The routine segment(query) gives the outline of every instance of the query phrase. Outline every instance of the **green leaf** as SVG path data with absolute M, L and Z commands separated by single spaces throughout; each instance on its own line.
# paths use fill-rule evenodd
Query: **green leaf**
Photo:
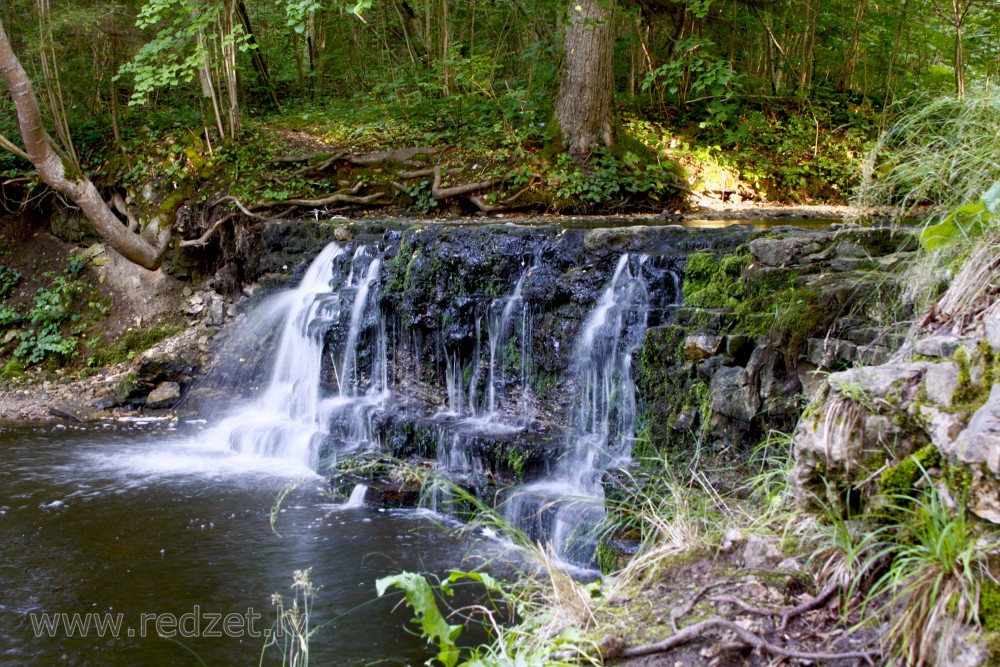
M 939 223 L 926 228 L 920 233 L 919 240 L 925 250 L 933 251 L 973 238 L 981 236 L 993 217 L 982 199 L 955 209 Z
M 423 575 L 411 572 L 403 572 L 398 574 L 381 578 L 376 581 L 376 592 L 380 598 L 390 586 L 396 586 L 404 591 L 407 604 L 413 611 L 421 626 L 422 635 L 431 643 L 437 642 L 439 650 L 437 658 L 445 667 L 455 667 L 460 656 L 455 642 L 462 629 L 462 625 L 449 625 L 439 610 L 432 587 Z

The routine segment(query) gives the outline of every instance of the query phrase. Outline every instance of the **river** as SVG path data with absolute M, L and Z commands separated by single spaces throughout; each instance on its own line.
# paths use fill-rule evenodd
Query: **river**
M 0 665 L 257 665 L 265 638 L 248 636 L 272 626 L 275 616 L 270 596 L 277 591 L 290 602 L 293 571 L 308 568 L 317 589 L 312 626 L 322 625 L 311 642 L 313 664 L 415 664 L 427 658 L 423 640 L 403 630 L 410 612 L 402 606 L 392 613 L 399 596 L 377 601 L 373 585 L 378 577 L 407 569 L 442 573 L 461 565 L 467 547 L 424 512 L 345 507 L 329 498 L 324 480 L 285 461 L 256 459 L 206 447 L 198 441 L 198 424 L 117 422 L 93 427 L 6 425 L 0 427 Z M 86 638 L 67 637 L 63 628 L 38 638 L 31 621 L 42 622 L 41 614 L 94 614 L 122 615 L 119 636 L 97 637 L 93 626 Z M 244 621 L 229 620 L 232 637 L 183 637 L 194 629 L 196 611 L 204 634 L 213 614 L 242 616 Z M 277 534 L 271 530 L 270 511 L 279 494 L 297 480 L 300 485 L 284 499 L 276 521 Z M 282 664 L 273 648 L 262 664 Z M 157 636 L 157 620 L 165 634 L 176 633 L 169 639 Z M 181 624 L 172 627 L 170 614 Z

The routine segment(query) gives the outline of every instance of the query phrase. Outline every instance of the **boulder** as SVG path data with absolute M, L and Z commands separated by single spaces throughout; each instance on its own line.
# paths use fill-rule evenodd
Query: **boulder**
M 746 369 L 738 367 L 722 367 L 713 377 L 710 384 L 710 404 L 713 412 L 738 420 L 744 423 L 749 423 L 758 412 L 761 401 L 750 385 L 749 374 Z
M 924 375 L 924 389 L 928 399 L 934 403 L 943 406 L 947 406 L 951 404 L 959 382 L 959 368 L 957 364 L 950 362 L 943 362 L 930 365 Z
M 705 334 L 694 334 L 685 337 L 683 349 L 685 357 L 690 360 L 695 361 L 703 360 L 716 355 L 721 346 L 721 338 L 717 336 Z
M 174 405 L 179 399 L 181 395 L 181 387 L 179 383 L 175 382 L 162 382 L 153 389 L 148 395 L 146 399 L 146 404 L 148 408 L 159 409 L 168 408 Z

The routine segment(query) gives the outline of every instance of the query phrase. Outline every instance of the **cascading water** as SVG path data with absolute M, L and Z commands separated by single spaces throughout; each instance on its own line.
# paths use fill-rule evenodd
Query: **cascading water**
M 446 356 L 446 381 L 448 396 L 448 415 L 470 418 L 481 428 L 492 430 L 502 427 L 524 428 L 531 418 L 527 397 L 528 377 L 531 360 L 531 327 L 529 307 L 523 297 L 524 283 L 541 262 L 541 253 L 536 251 L 531 265 L 523 270 L 510 294 L 493 299 L 486 309 L 485 316 L 488 347 L 488 360 L 484 368 L 479 342 L 482 331 L 482 319 L 476 320 L 476 345 L 470 366 L 463 366 L 456 352 Z M 510 356 L 515 356 L 520 384 L 519 398 L 514 415 L 502 415 L 499 403 L 498 388 L 506 386 Z
M 591 564 L 596 542 L 595 528 L 604 514 L 601 475 L 608 468 L 625 463 L 630 457 L 636 411 L 635 386 L 632 375 L 632 357 L 639 347 L 646 329 L 650 298 L 642 270 L 647 257 L 622 255 L 609 283 L 580 331 L 575 347 L 571 369 L 575 391 L 574 411 L 575 427 L 567 454 L 559 461 L 554 478 L 531 483 L 515 491 L 509 501 L 505 515 L 534 539 L 548 539 L 560 559 L 582 565 Z
M 282 328 L 269 383 L 265 391 L 248 406 L 230 415 L 205 435 L 205 440 L 224 443 L 233 451 L 248 455 L 288 459 L 316 469 L 321 445 L 332 436 L 336 437 L 340 449 L 355 449 L 366 443 L 370 432 L 370 412 L 385 399 L 387 392 L 384 325 L 380 316 L 370 317 L 371 311 L 378 312 L 377 304 L 370 297 L 382 260 L 363 245 L 355 252 L 348 277 L 334 288 L 335 272 L 344 251 L 338 244 L 330 244 L 310 265 L 298 287 L 275 297 L 266 307 L 281 314 Z M 344 345 L 334 369 L 338 391 L 334 397 L 323 398 L 326 336 L 332 328 L 343 324 L 348 313 L 350 317 Z M 358 367 L 359 343 L 366 325 L 375 334 L 367 337 L 371 350 L 366 350 L 371 359 L 367 376 L 363 378 Z

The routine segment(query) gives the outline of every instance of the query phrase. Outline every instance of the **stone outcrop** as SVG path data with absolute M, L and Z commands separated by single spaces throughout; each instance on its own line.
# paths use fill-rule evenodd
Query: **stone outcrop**
M 810 406 L 795 433 L 792 482 L 798 501 L 805 506 L 821 503 L 856 510 L 887 502 L 923 483 L 925 474 L 950 498 L 965 497 L 969 509 L 979 517 L 1000 524 L 1000 385 L 993 384 L 999 350 L 977 335 L 961 339 L 949 336 L 934 336 L 915 341 L 910 347 L 912 360 L 895 360 L 879 366 L 853 368 L 829 376 L 825 392 Z
M 911 255 L 916 246 L 909 232 L 846 227 L 818 232 L 788 229 L 753 232 L 741 246 L 724 250 L 708 249 L 687 256 L 680 263 L 685 301 L 673 319 L 649 330 L 638 360 L 638 377 L 646 412 L 646 435 L 654 449 L 682 457 L 708 444 L 715 451 L 756 445 L 772 430 L 792 430 L 809 397 L 818 389 L 820 373 L 842 370 L 857 362 L 875 363 L 887 360 L 903 339 L 892 331 L 894 297 L 899 291 L 891 269 Z

